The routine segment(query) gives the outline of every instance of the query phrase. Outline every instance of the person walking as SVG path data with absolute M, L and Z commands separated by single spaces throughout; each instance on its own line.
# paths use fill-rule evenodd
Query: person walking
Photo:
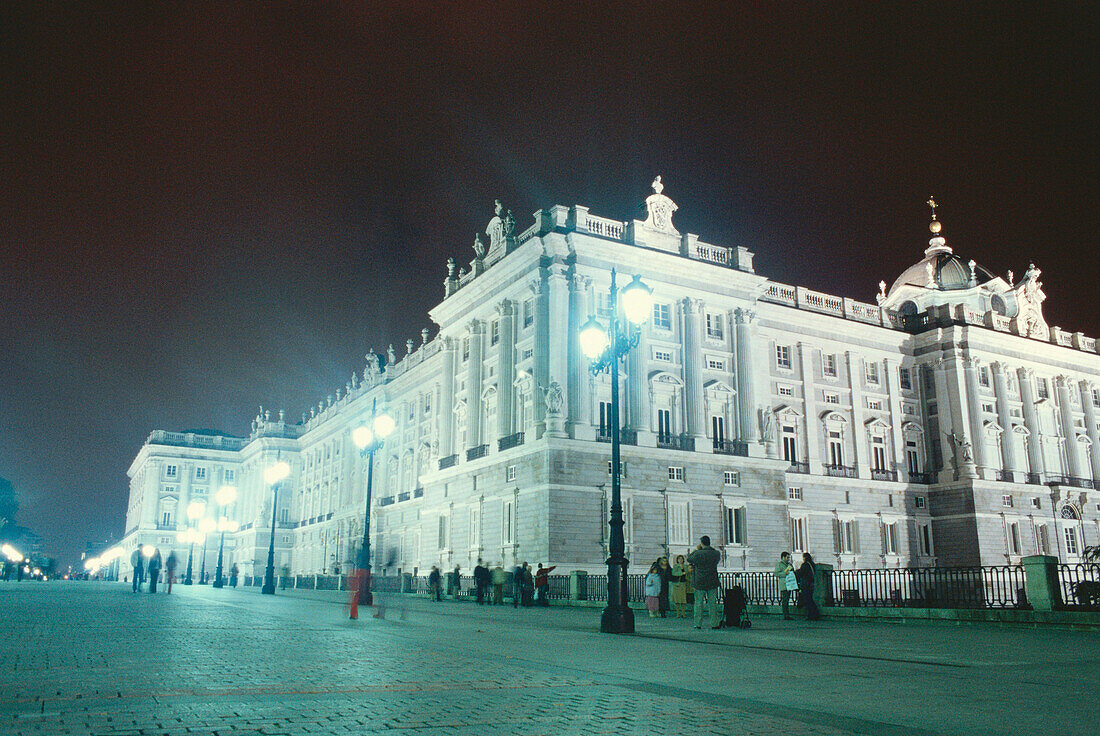
M 645 604 L 649 618 L 655 618 L 659 616 L 659 600 L 661 588 L 661 579 L 658 563 L 654 563 L 650 568 L 644 580 L 644 586 Z
M 230 586 L 233 588 L 237 587 L 238 578 L 239 574 L 239 569 L 236 563 L 231 567 L 230 574 Z
M 521 563 L 516 566 L 513 571 L 512 585 L 513 591 L 513 607 L 517 608 L 523 600 L 523 589 L 524 567 L 525 563 Z
M 452 589 L 454 600 L 458 601 L 461 591 L 461 576 L 460 567 L 457 563 L 452 574 L 453 589 Z
M 686 605 L 687 577 L 686 560 L 684 555 L 676 555 L 671 571 L 671 586 L 670 595 L 675 617 L 680 618 L 686 618 Z
M 688 555 L 687 561 L 693 565 L 693 587 L 695 591 L 694 614 L 694 628 L 698 629 L 702 627 L 703 610 L 705 605 L 708 611 L 711 628 L 719 628 L 721 624 L 718 611 L 718 595 L 719 581 L 717 567 L 722 555 L 710 546 L 710 537 L 703 535 L 696 549 Z
M 499 605 L 503 604 L 503 589 L 507 579 L 507 575 L 501 565 L 497 564 L 491 571 L 492 596 L 494 605 Z
M 774 575 L 778 581 L 780 592 L 781 607 L 784 620 L 792 620 L 789 611 L 789 605 L 792 590 L 797 590 L 797 582 L 795 582 L 794 588 L 789 587 L 787 581 L 788 575 L 794 572 L 789 553 L 785 551 L 781 553 L 780 558 L 774 569 Z
M 672 572 L 667 557 L 662 556 L 657 560 L 658 573 L 661 578 L 661 587 L 659 597 L 659 613 L 662 618 L 667 616 L 670 610 L 670 589 L 672 576 Z
M 133 571 L 132 592 L 136 592 L 140 590 L 144 575 L 144 559 L 141 547 L 139 544 L 132 553 L 130 559 Z
M 807 620 L 813 621 L 821 618 L 821 613 L 813 597 L 816 566 L 810 553 L 803 553 L 803 563 L 798 569 L 796 575 L 801 598 L 805 607 Z
M 548 579 L 549 573 L 557 566 L 551 566 L 547 568 L 543 567 L 542 563 L 538 563 L 538 568 L 535 574 L 534 581 L 538 601 L 541 606 L 549 606 L 549 584 Z
M 441 602 L 441 574 L 439 568 L 433 565 L 428 578 L 430 597 L 434 599 L 437 602 Z
M 484 566 L 483 561 L 479 558 L 476 566 L 474 570 L 474 575 L 476 590 L 476 600 L 478 605 L 483 605 L 485 601 L 486 592 L 490 582 L 490 572 L 488 568 Z
M 175 573 L 178 566 L 178 559 L 174 551 L 171 551 L 168 556 L 165 567 L 166 573 L 167 593 L 171 594 L 173 585 L 175 578 Z
M 149 559 L 147 567 L 150 585 L 149 592 L 156 593 L 157 584 L 162 566 L 162 557 L 159 549 L 155 549 L 153 554 Z

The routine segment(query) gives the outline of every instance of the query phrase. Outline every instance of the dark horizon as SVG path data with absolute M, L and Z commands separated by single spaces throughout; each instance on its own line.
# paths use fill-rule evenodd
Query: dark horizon
M 948 245 L 999 275 L 1041 267 L 1047 323 L 1100 338 L 1100 304 L 1095 299 L 1097 196 L 1094 6 L 1062 4 L 771 5 L 662 9 L 604 6 L 588 10 L 419 5 L 377 14 L 353 6 L 201 7 L 11 3 L 0 9 L 2 181 L 9 182 L 0 213 L 1 276 L 9 307 L 0 395 L 0 472 L 21 496 L 18 522 L 41 533 L 50 552 L 73 564 L 88 541 L 122 534 L 128 488 L 125 471 L 152 429 L 210 428 L 244 436 L 260 404 L 294 420 L 363 368 L 365 351 L 417 340 L 441 294 L 447 257 L 466 265 L 499 197 L 523 230 L 540 207 L 580 204 L 605 217 L 633 219 L 658 173 L 678 206 L 676 226 L 709 242 L 754 250 L 756 272 L 772 279 L 873 303 L 880 278 L 890 284 L 928 246 L 928 196 L 935 196 Z

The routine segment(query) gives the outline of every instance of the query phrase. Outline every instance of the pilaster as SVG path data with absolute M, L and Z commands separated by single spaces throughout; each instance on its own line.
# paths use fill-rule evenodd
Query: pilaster
M 737 381 L 740 439 L 751 445 L 759 440 L 759 429 L 756 414 L 757 410 L 754 380 L 756 369 L 754 362 L 755 349 L 753 344 L 754 332 L 752 324 L 755 318 L 755 311 L 739 308 L 735 312 L 736 327 L 737 369 Z

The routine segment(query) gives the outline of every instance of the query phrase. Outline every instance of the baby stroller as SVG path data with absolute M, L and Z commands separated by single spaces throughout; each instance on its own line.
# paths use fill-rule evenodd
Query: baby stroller
M 721 626 L 729 628 L 751 628 L 751 623 L 746 613 L 747 601 L 743 588 L 739 586 L 734 586 L 723 591 L 723 601 L 724 617 Z

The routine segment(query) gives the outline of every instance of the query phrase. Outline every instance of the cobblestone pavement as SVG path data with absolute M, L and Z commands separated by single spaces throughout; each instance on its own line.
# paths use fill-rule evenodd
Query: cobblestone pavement
M 415 600 L 392 604 L 385 619 L 347 620 L 346 609 L 331 602 L 200 586 L 174 588 L 173 595 L 133 594 L 122 584 L 60 583 L 0 584 L 0 735 L 108 734 L 115 736 L 219 734 L 280 736 L 315 734 L 671 734 L 874 734 L 1096 734 L 1100 635 L 1088 632 L 823 621 L 815 625 L 759 617 L 750 631 L 694 631 L 688 621 L 638 619 L 638 635 L 616 636 L 598 634 L 599 609 L 513 609 Z

